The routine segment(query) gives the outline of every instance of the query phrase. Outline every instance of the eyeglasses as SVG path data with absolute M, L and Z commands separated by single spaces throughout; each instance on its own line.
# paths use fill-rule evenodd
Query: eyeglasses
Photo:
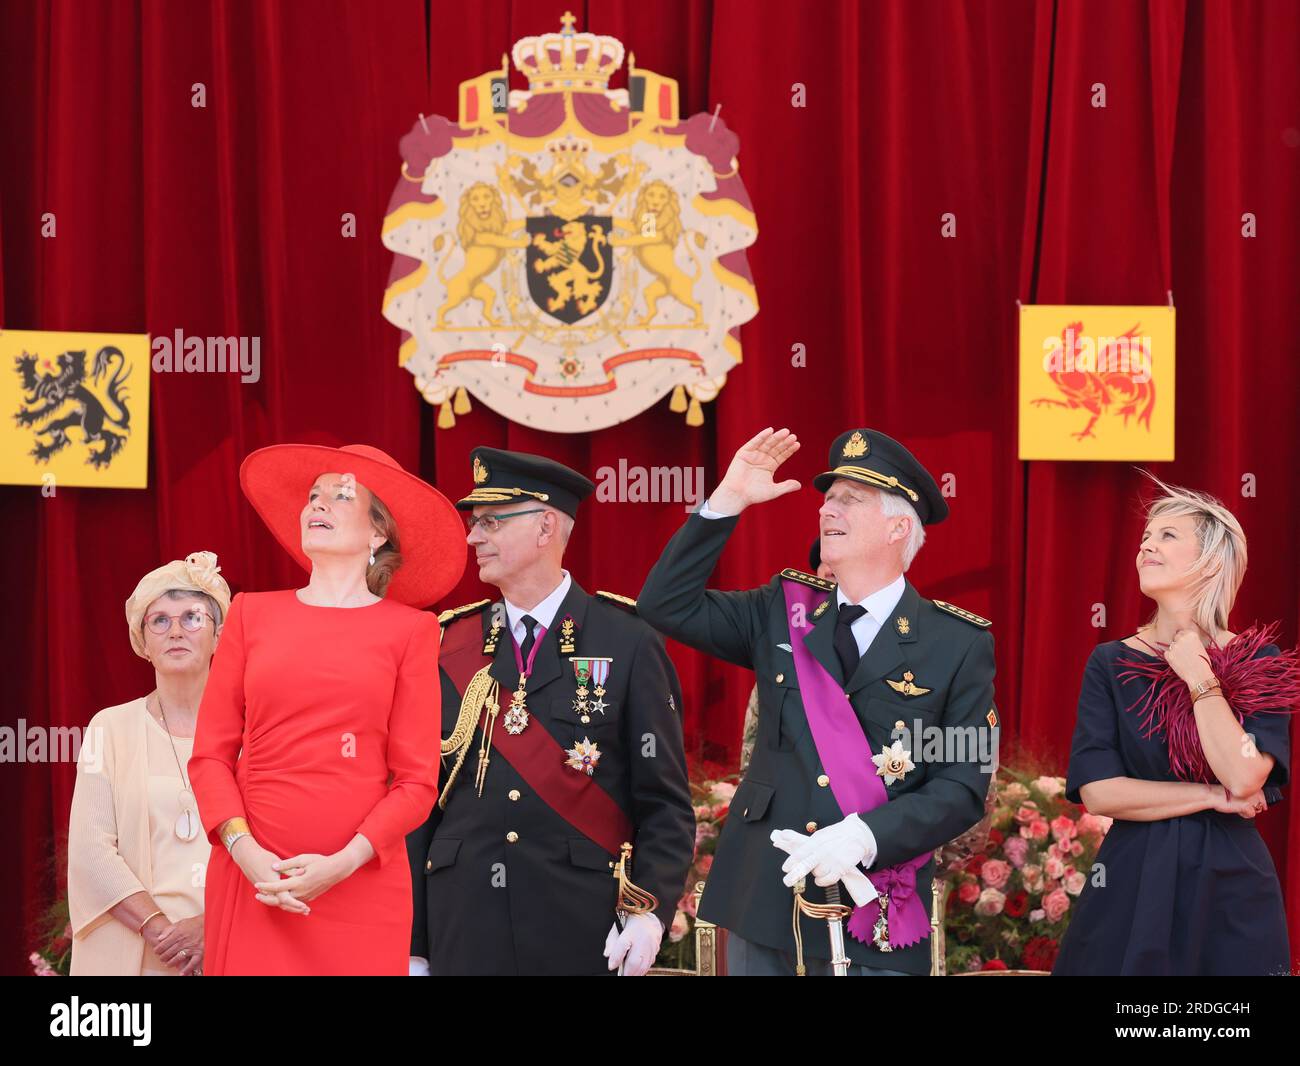
M 173 619 L 178 618 L 183 629 L 190 632 L 196 632 L 202 629 L 210 615 L 204 610 L 194 608 L 178 616 L 159 612 L 149 616 L 144 622 L 150 632 L 160 636 L 168 634 L 171 629 Z
M 467 523 L 468 529 L 471 534 L 477 526 L 481 527 L 486 534 L 493 534 L 498 531 L 502 522 L 507 519 L 519 516 L 544 512 L 545 508 L 535 508 L 516 512 L 493 514 L 485 514 L 468 518 Z

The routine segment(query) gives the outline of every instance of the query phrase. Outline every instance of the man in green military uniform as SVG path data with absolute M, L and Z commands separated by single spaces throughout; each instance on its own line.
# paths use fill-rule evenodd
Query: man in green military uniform
M 930 970 L 929 921 L 934 850 L 979 822 L 996 757 L 999 724 L 993 704 L 994 653 L 989 621 L 953 605 L 923 598 L 904 576 L 930 525 L 945 519 L 949 509 L 933 478 L 900 442 L 869 428 L 849 430 L 832 444 L 829 469 L 813 481 L 823 496 L 819 517 L 821 559 L 835 575 L 835 582 L 787 569 L 762 588 L 736 592 L 709 591 L 705 585 L 744 509 L 799 489 L 798 481 L 775 482 L 774 473 L 800 446 L 793 433 L 768 428 L 740 448 L 718 487 L 669 543 L 637 598 L 640 615 L 667 636 L 756 672 L 759 692 L 758 736 L 748 770 L 731 803 L 698 914 L 728 931 L 728 968 L 732 974 L 790 974 L 807 954 L 809 973 L 830 973 L 831 941 L 799 908 L 793 891 L 803 884 L 808 902 L 821 903 L 821 893 L 807 881 L 829 890 L 828 902 L 854 902 L 844 940 L 849 974 L 925 974 Z M 792 922 L 800 923 L 802 949 L 796 941 Z
M 587 594 L 563 567 L 563 554 L 581 502 L 595 487 L 582 475 L 545 457 L 481 447 L 471 452 L 474 489 L 456 504 L 471 513 L 469 537 L 483 581 L 499 589 L 502 597 L 445 612 L 439 660 L 443 713 L 443 764 L 439 801 L 407 842 L 413 881 L 412 973 L 507 975 L 645 974 L 657 954 L 664 931 L 671 924 L 693 855 L 694 825 L 682 740 L 679 683 L 660 636 L 637 616 L 634 601 L 609 593 Z M 633 846 L 628 885 L 614 876 L 625 842 Z M 657 898 L 654 906 L 637 887 Z

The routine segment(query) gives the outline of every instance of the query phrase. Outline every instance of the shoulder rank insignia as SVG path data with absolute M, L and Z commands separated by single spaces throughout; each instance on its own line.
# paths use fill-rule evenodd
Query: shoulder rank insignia
M 781 577 L 797 581 L 806 585 L 825 591 L 833 591 L 836 587 L 836 583 L 792 568 L 786 568 L 781 573 Z
M 636 600 L 622 595 L 603 590 L 597 590 L 596 595 L 605 599 L 623 606 L 629 609 L 635 613 L 636 609 Z
M 936 607 L 942 610 L 977 626 L 987 628 L 993 625 L 991 621 L 950 603 L 937 599 L 932 601 Z
M 444 625 L 466 615 L 471 615 L 485 607 L 491 603 L 490 599 L 477 599 L 472 603 L 468 603 L 463 607 L 452 607 L 450 611 L 444 611 L 438 617 L 438 625 Z
M 906 696 L 921 696 L 929 693 L 933 689 L 920 687 L 914 684 L 914 674 L 910 670 L 904 672 L 902 682 L 886 678 L 887 684 L 894 690 Z

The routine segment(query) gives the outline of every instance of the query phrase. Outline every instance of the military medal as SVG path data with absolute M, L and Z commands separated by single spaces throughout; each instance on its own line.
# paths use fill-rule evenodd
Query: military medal
M 603 657 L 591 659 L 591 674 L 594 685 L 593 693 L 596 698 L 591 705 L 592 709 L 597 711 L 603 716 L 608 705 L 602 700 L 607 691 L 603 686 L 607 679 L 612 659 Z
M 613 659 L 606 657 L 578 657 L 570 656 L 570 661 L 573 665 L 577 686 L 573 707 L 583 725 L 590 722 L 590 712 L 594 710 L 602 714 L 608 705 L 602 699 L 606 691 L 603 687 L 603 683 L 608 677 L 609 665 Z M 595 684 L 594 691 L 596 698 L 594 704 L 588 700 L 592 692 L 588 686 L 593 680 Z
M 583 741 L 576 743 L 572 749 L 566 749 L 567 760 L 565 765 L 589 776 L 593 775 L 601 755 L 596 744 L 584 737 Z
M 879 895 L 879 914 L 873 926 L 873 945 L 883 952 L 889 952 L 893 950 L 889 942 L 888 915 L 889 897 L 887 893 Z
M 517 686 L 511 696 L 510 705 L 503 718 L 504 727 L 509 735 L 516 735 L 522 733 L 529 723 L 530 717 L 525 705 L 527 675 L 521 672 Z
M 903 748 L 902 740 L 898 740 L 871 758 L 877 769 L 877 775 L 884 777 L 886 785 L 891 785 L 896 781 L 902 780 L 908 772 L 915 768 L 910 758 L 910 752 Z

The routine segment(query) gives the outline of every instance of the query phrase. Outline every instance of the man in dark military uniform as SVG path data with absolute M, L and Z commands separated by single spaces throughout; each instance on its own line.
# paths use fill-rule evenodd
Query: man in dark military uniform
M 737 451 L 721 484 L 670 542 L 640 592 L 640 616 L 670 637 L 756 672 L 759 692 L 758 737 L 748 770 L 731 803 L 698 914 L 728 931 L 730 973 L 767 974 L 795 972 L 794 889 L 803 880 L 807 903 L 856 902 L 846 925 L 847 971 L 859 974 L 925 974 L 930 970 L 929 914 L 934 850 L 979 822 L 997 751 L 998 723 L 993 704 L 994 653 L 988 621 L 944 602 L 925 600 L 903 576 L 930 525 L 945 518 L 949 509 L 933 478 L 899 442 L 869 428 L 847 431 L 832 444 L 829 470 L 813 481 L 825 497 L 819 512 L 820 556 L 837 582 L 789 569 L 758 589 L 736 592 L 707 591 L 706 583 L 743 509 L 800 488 L 797 481 L 774 482 L 773 474 L 800 445 L 790 431 L 766 429 Z M 824 921 L 800 914 L 802 947 L 810 973 L 830 973 L 831 943 Z
M 444 612 L 440 662 L 444 734 L 440 798 L 424 825 L 408 837 L 414 895 L 411 973 L 464 974 L 643 974 L 653 962 L 682 892 L 693 855 L 695 830 L 683 748 L 678 679 L 659 636 L 637 616 L 634 601 L 609 593 L 588 594 L 562 569 L 563 553 L 580 503 L 595 487 L 587 478 L 549 459 L 480 447 L 471 452 L 474 489 L 456 505 L 473 513 L 468 541 L 476 553 L 480 579 L 500 589 L 503 597 Z M 631 896 L 621 895 L 615 869 L 624 842 L 632 844 Z M 637 886 L 658 898 L 654 908 L 642 897 L 622 927 L 614 917 L 619 900 L 635 902 Z

